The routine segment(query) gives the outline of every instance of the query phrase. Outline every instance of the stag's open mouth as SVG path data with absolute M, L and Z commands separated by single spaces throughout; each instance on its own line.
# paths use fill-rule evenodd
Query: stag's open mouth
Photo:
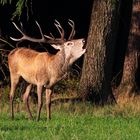
M 83 42 L 83 47 L 81 48 L 86 49 L 86 40 L 84 38 L 82 42 Z
M 86 44 L 84 44 L 82 49 L 86 49 Z

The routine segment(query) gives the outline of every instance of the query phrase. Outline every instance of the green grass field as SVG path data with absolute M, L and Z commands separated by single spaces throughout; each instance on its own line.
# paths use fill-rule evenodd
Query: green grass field
M 135 110 L 134 105 L 126 104 L 121 106 L 115 105 L 116 106 L 98 107 L 93 107 L 92 105 L 83 103 L 60 103 L 52 106 L 52 119 L 49 121 L 46 120 L 45 105 L 43 108 L 41 115 L 41 121 L 37 122 L 33 120 L 28 120 L 26 112 L 22 111 L 24 109 L 16 111 L 14 120 L 10 120 L 8 111 L 8 107 L 1 110 L 0 117 L 0 140 L 140 140 L 140 115 L 139 108 L 138 104 Z M 36 108 L 34 107 L 33 113 L 35 117 L 35 112 Z

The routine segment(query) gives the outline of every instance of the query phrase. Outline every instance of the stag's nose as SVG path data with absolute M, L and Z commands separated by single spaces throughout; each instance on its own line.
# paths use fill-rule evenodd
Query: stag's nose
M 85 44 L 85 39 L 82 39 L 83 44 Z

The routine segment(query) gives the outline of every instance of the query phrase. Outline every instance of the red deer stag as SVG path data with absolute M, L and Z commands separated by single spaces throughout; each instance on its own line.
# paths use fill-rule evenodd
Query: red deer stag
M 45 43 L 49 43 L 53 48 L 60 50 L 54 55 L 52 55 L 47 52 L 38 52 L 34 50 L 26 48 L 17 48 L 11 51 L 9 55 L 8 56 L 8 62 L 10 73 L 11 82 L 10 97 L 10 104 L 11 116 L 12 120 L 14 118 L 13 101 L 14 93 L 20 77 L 22 77 L 28 83 L 29 83 L 27 87 L 23 96 L 30 119 L 32 116 L 29 106 L 29 95 L 32 85 L 36 85 L 37 87 L 38 103 L 37 116 L 36 120 L 38 121 L 40 118 L 40 114 L 42 106 L 42 88 L 44 87 L 46 88 L 45 93 L 46 91 L 46 102 L 47 118 L 50 119 L 51 117 L 50 109 L 51 107 L 51 96 L 54 85 L 66 75 L 70 67 L 73 63 L 76 60 L 86 52 L 86 50 L 84 47 L 85 43 L 85 39 L 73 39 L 73 38 L 75 34 L 74 23 L 72 20 L 68 20 L 70 21 L 68 22 L 72 29 L 69 37 L 67 41 L 64 37 L 66 35 L 65 34 L 64 30 L 58 21 L 55 21 L 55 25 L 61 36 L 60 38 L 55 38 L 51 36 L 44 35 L 39 24 L 36 22 L 37 25 L 40 31 L 41 36 L 42 38 L 41 39 L 33 38 L 24 33 L 15 23 L 13 23 L 16 28 L 22 35 L 22 37 L 17 39 L 11 37 L 12 40 L 16 41 L 20 41 L 27 40 L 33 42 Z

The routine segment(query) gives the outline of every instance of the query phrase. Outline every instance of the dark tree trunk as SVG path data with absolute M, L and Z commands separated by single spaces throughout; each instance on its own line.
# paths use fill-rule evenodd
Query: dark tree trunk
M 111 87 L 112 71 L 113 61 L 114 57 L 114 48 L 116 39 L 118 23 L 119 13 L 119 7 L 120 3 L 119 1 L 105 0 L 95 0 L 93 3 L 90 26 L 87 42 L 87 52 L 85 55 L 83 67 L 82 74 L 79 87 L 79 92 L 81 96 L 82 96 L 84 100 L 88 100 L 87 99 L 100 104 L 112 103 L 115 102 L 114 96 L 113 96 Z
M 133 0 L 133 3 L 131 23 L 130 31 L 128 41 L 128 46 L 126 52 L 124 63 L 123 73 L 122 78 L 120 85 L 117 90 L 117 94 L 121 93 L 122 92 L 128 95 L 131 93 L 133 93 L 136 88 L 136 80 L 135 78 L 136 72 L 138 68 L 138 59 L 140 47 L 139 48 L 140 44 L 140 0 Z

